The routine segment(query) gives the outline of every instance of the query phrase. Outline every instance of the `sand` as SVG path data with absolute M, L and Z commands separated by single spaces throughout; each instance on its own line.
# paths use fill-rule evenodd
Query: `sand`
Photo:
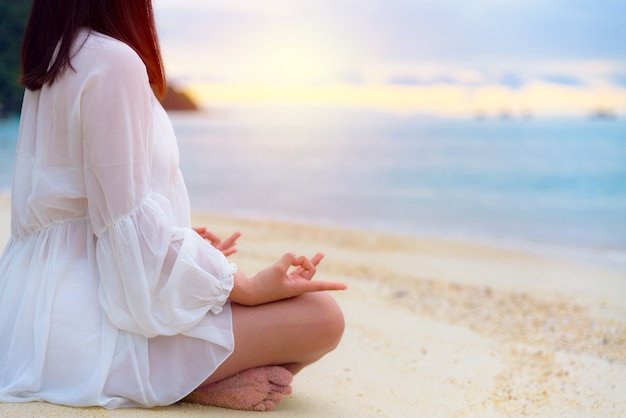
M 225 236 L 235 230 L 243 231 L 238 253 L 232 259 L 249 274 L 275 260 L 279 254 L 291 250 L 308 255 L 320 250 L 328 255 L 319 268 L 319 278 L 346 281 L 350 290 L 334 293 L 345 313 L 347 326 L 344 338 L 338 349 L 294 378 L 294 393 L 270 413 L 242 412 L 182 403 L 152 410 L 132 409 L 110 411 L 99 408 L 71 408 L 43 403 L 0 404 L 0 417 L 233 417 L 253 415 L 295 417 L 507 417 L 515 416 L 564 417 L 626 417 L 626 272 L 560 259 L 471 243 L 406 237 L 275 222 L 197 215 L 193 221 Z M 0 247 L 9 234 L 9 199 L 0 197 Z

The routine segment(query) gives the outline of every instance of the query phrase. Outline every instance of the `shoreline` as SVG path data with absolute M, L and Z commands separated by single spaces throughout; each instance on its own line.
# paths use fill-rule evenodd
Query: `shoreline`
M 391 236 L 403 238 L 422 240 L 432 240 L 508 250 L 565 262 L 611 270 L 620 273 L 626 273 L 626 248 L 611 248 L 559 243 L 520 237 L 516 237 L 462 234 L 439 232 L 401 232 L 396 228 L 387 228 L 381 224 L 375 227 L 369 227 L 364 224 L 346 224 L 341 221 L 328 219 L 309 219 L 305 218 L 270 215 L 259 213 L 242 213 L 236 211 L 232 214 L 219 212 L 206 211 L 192 208 L 192 214 L 212 217 L 220 219 L 233 219 L 249 221 L 285 223 L 296 225 L 302 225 L 360 233 Z
M 557 257 L 550 253 L 536 252 L 511 246 L 497 246 L 494 241 L 480 241 L 453 239 L 444 237 L 404 235 L 336 226 L 302 222 L 252 218 L 194 212 L 191 219 L 203 225 L 215 225 L 215 231 L 223 235 L 229 234 L 236 230 L 242 230 L 244 234 L 241 239 L 242 251 L 246 251 L 246 228 L 255 231 L 252 237 L 257 244 L 269 246 L 272 241 L 271 234 L 280 233 L 279 243 L 289 242 L 298 243 L 299 247 L 308 248 L 309 252 L 335 250 L 343 245 L 354 250 L 381 251 L 394 250 L 394 261 L 422 269 L 409 274 L 423 277 L 443 278 L 473 285 L 483 285 L 515 291 L 531 289 L 542 292 L 562 292 L 570 297 L 579 294 L 585 298 L 594 295 L 600 303 L 611 303 L 615 308 L 626 310 L 621 295 L 626 294 L 626 271 L 617 271 L 603 264 Z M 625 292 L 616 294 L 612 285 L 609 290 L 598 288 L 592 283 L 585 283 L 584 277 L 593 277 L 600 275 Z M 506 271 L 514 265 L 521 267 L 527 265 L 544 269 L 544 273 L 538 272 L 533 280 L 528 280 L 521 271 Z M 576 280 L 563 281 L 547 278 L 555 273 L 572 275 Z M 482 267 L 483 271 L 456 271 L 462 265 L 466 267 Z M 259 236 L 259 229 L 266 233 L 266 237 Z M 280 247 L 275 246 L 275 254 L 280 254 Z M 478 263 L 471 260 L 474 256 L 479 259 Z M 327 260 L 332 254 L 328 253 Z
M 269 220 L 265 221 L 194 213 L 194 225 L 205 225 L 222 237 L 236 230 L 242 231 L 238 253 L 231 258 L 248 275 L 276 260 L 286 250 L 310 255 L 319 250 L 327 255 L 317 271 L 320 278 L 347 282 L 348 291 L 334 293 L 346 316 L 346 333 L 338 349 L 296 377 L 293 394 L 267 415 L 300 417 L 387 416 L 487 417 L 532 416 L 608 417 L 626 415 L 626 399 L 621 385 L 626 379 L 626 306 L 622 303 L 626 290 L 626 274 L 507 249 L 441 239 L 409 237 Z M 251 414 L 183 403 L 150 410 L 133 409 L 109 411 L 99 408 L 71 408 L 43 403 L 0 404 L 0 416 L 25 417 L 63 416 L 70 417 L 153 417 L 200 416 L 237 417 Z M 9 215 L 7 198 L 0 198 L 0 248 L 7 241 Z
M 345 236 L 358 237 L 367 237 L 372 242 L 378 241 L 403 243 L 422 251 L 432 245 L 437 251 L 489 255 L 497 265 L 497 260 L 503 257 L 517 259 L 519 263 L 529 262 L 543 264 L 550 270 L 555 266 L 569 266 L 583 271 L 591 277 L 598 273 L 614 277 L 626 277 L 626 251 L 610 250 L 616 256 L 616 260 L 608 261 L 603 257 L 590 257 L 595 250 L 606 255 L 606 250 L 600 250 L 562 245 L 532 242 L 513 239 L 501 239 L 485 237 L 457 237 L 441 235 L 430 235 L 402 234 L 382 229 L 361 227 L 354 225 L 344 225 L 330 221 L 326 222 L 292 218 L 283 219 L 273 216 L 264 217 L 247 214 L 226 214 L 191 209 L 192 222 L 200 223 L 215 224 L 215 229 L 225 235 L 242 228 L 237 225 L 250 226 L 253 230 L 259 227 L 268 228 L 278 228 L 287 232 L 291 228 L 310 231 L 323 231 L 328 237 L 338 233 Z M 6 210 L 10 220 L 10 194 L 0 190 L 0 211 Z M 0 212 L 0 239 L 10 234 L 10 224 L 3 219 Z M 558 290 L 558 285 L 549 286 L 550 281 L 538 281 L 539 287 L 549 290 Z M 621 306 L 621 300 L 610 292 L 605 297 L 618 301 L 617 306 Z M 302 238 L 296 234 L 293 238 L 296 241 Z M 596 289 L 585 289 L 593 293 L 597 293 Z M 428 251 L 419 257 L 428 257 Z M 580 288 L 583 292 L 585 287 L 581 282 Z M 0 241 L 0 250 L 5 243 Z M 492 280 L 492 284 L 497 285 L 497 280 Z M 229 226 L 230 230 L 224 227 Z
M 369 227 L 358 224 L 345 224 L 339 221 L 321 219 L 321 220 L 271 215 L 265 215 L 261 213 L 241 213 L 236 211 L 232 214 L 204 210 L 192 207 L 192 217 L 206 217 L 218 219 L 231 219 L 244 222 L 271 222 L 339 230 L 354 233 L 358 233 L 397 237 L 401 239 L 413 239 L 425 241 L 432 240 L 470 246 L 477 246 L 521 253 L 526 255 L 535 256 L 559 262 L 578 264 L 584 268 L 598 268 L 611 271 L 620 274 L 626 274 L 626 249 L 604 248 L 558 243 L 527 239 L 519 237 L 504 237 L 435 233 L 399 232 L 380 225 L 376 227 Z M 0 189 L 0 200 L 10 201 L 10 189 Z

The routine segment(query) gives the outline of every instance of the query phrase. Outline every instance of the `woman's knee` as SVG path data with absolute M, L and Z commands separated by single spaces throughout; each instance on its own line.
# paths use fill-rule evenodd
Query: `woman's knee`
M 322 350 L 326 352 L 330 351 L 336 347 L 341 339 L 345 328 L 345 322 L 343 313 L 334 298 L 329 294 L 325 292 L 317 292 L 300 296 L 305 299 L 307 304 L 313 306 L 307 306 L 311 314 L 309 323 L 307 326 Z

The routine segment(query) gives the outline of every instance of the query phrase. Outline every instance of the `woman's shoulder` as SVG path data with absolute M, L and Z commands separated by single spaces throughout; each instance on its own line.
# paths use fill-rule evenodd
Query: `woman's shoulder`
M 82 66 L 87 66 L 93 69 L 99 69 L 107 73 L 111 72 L 119 75 L 128 76 L 134 73 L 146 74 L 146 69 L 144 63 L 136 52 L 130 46 L 123 42 L 107 35 L 98 32 L 90 31 L 84 29 L 78 34 L 75 45 L 79 48 L 72 61 L 78 60 Z

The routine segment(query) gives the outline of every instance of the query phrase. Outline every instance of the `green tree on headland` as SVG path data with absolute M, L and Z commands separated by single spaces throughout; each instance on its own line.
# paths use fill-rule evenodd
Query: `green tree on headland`
M 23 36 L 27 22 L 31 4 L 31 0 L 0 0 L 0 118 L 13 114 L 19 113 L 23 96 L 23 87 L 19 84 L 20 60 L 21 48 Z

